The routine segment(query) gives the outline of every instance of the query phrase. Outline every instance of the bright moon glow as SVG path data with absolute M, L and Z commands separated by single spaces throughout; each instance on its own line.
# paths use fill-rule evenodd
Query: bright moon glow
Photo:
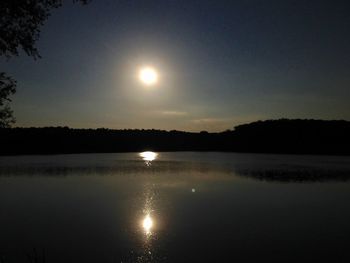
M 149 214 L 144 218 L 142 225 L 144 230 L 146 234 L 150 234 L 151 230 L 151 229 L 153 226 L 153 221 Z
M 144 151 L 146 152 L 142 152 L 138 155 L 140 155 L 144 161 L 152 161 L 156 159 L 158 154 L 154 152 L 148 151 Z
M 150 86 L 156 84 L 158 80 L 158 75 L 155 69 L 154 69 L 150 67 L 146 67 L 146 68 L 141 69 L 139 73 L 139 78 L 145 85 Z

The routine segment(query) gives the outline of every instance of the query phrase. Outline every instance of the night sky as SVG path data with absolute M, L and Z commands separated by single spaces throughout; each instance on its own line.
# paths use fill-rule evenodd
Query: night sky
M 36 60 L 23 54 L 8 61 L 2 60 L 0 64 L 2 69 L 17 79 L 18 85 L 12 104 L 17 120 L 16 126 L 68 126 L 74 128 L 147 128 L 194 131 L 221 131 L 232 128 L 236 125 L 258 120 L 284 118 L 350 119 L 350 1 L 281 1 L 235 0 L 223 1 L 168 1 L 94 0 L 86 7 L 67 1 L 63 7 L 54 11 L 43 27 L 41 37 L 37 44 L 42 59 Z M 145 87 L 138 79 L 138 70 L 144 66 L 153 66 L 159 73 L 159 82 L 153 87 Z

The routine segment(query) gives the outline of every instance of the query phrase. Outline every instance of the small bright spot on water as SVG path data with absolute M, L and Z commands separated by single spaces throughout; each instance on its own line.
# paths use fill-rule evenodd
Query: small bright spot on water
M 196 191 L 196 189 L 194 188 L 192 188 L 192 193 L 195 193 Z

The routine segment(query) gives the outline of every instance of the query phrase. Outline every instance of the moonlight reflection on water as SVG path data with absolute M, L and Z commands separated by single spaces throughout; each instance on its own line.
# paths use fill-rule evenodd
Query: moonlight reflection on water
M 146 234 L 149 235 L 151 234 L 151 230 L 153 226 L 153 221 L 149 214 L 147 214 L 143 221 L 143 227 Z
M 154 210 L 154 205 L 153 201 L 155 193 L 155 184 L 152 182 L 147 182 L 144 185 L 144 205 L 142 211 L 143 217 L 141 221 L 141 226 L 143 234 L 143 246 L 141 255 L 137 258 L 137 262 L 152 262 L 155 260 L 154 253 L 154 242 L 156 238 L 154 233 L 155 221 L 153 214 Z M 153 161 L 157 158 L 158 154 L 150 151 L 148 151 L 139 153 L 139 155 L 144 161 L 147 167 L 151 165 L 152 161 Z
M 138 152 L 137 153 L 60 155 L 56 156 L 13 156 L 0 158 L 0 251 L 0 262 L 29 262 L 27 253 L 32 254 L 31 262 L 35 261 L 34 254 L 44 249 L 49 263 L 72 262 L 228 262 L 257 262 L 264 257 L 270 262 L 349 262 L 348 248 L 350 228 L 349 224 L 350 216 L 349 204 L 350 196 L 350 157 L 212 153 L 181 152 L 171 153 Z M 39 258 L 36 262 L 45 262 Z
M 139 153 L 139 156 L 144 160 L 146 165 L 149 166 L 150 166 L 152 161 L 153 161 L 157 158 L 158 154 L 154 152 L 150 151 L 147 151 Z
M 147 184 L 143 187 L 145 187 L 144 194 L 145 198 L 145 202 L 142 210 L 143 216 L 141 223 L 143 231 L 146 236 L 147 239 L 151 236 L 153 235 L 153 229 L 155 225 L 155 221 L 153 216 L 151 215 L 154 211 L 154 206 L 153 202 L 154 194 L 154 186 L 151 184 Z

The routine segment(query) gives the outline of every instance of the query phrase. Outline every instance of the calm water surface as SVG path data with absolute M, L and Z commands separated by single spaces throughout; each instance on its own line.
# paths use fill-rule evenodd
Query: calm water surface
M 213 153 L 178 153 L 148 153 L 96 154 L 37 156 L 0 157 L 0 262 L 200 262 L 316 262 L 321 260 L 331 262 L 350 262 L 350 158 L 346 157 Z

